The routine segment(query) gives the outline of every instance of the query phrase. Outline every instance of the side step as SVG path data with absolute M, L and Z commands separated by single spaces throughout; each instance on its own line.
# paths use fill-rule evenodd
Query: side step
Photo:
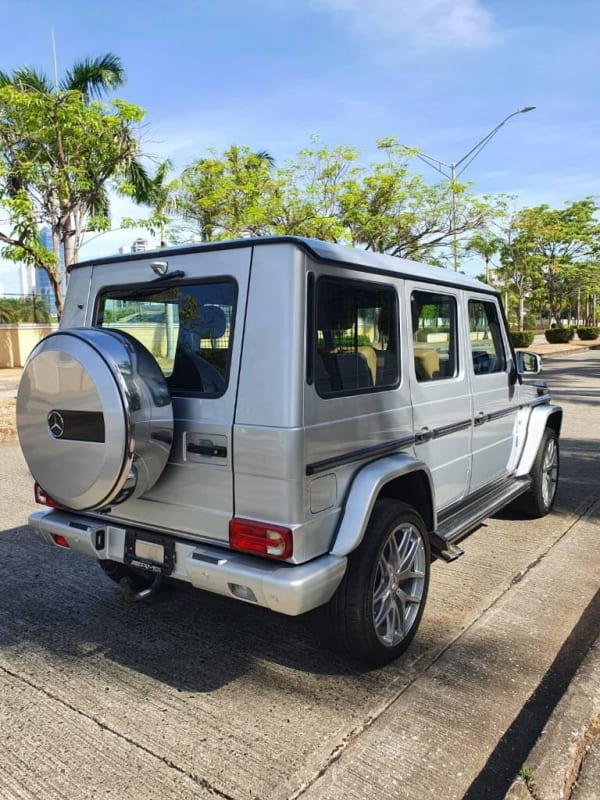
M 521 478 L 514 478 L 482 496 L 478 496 L 472 501 L 441 521 L 437 530 L 430 535 L 432 547 L 435 553 L 445 561 L 451 561 L 459 557 L 464 552 L 454 544 L 469 534 L 483 521 L 530 489 L 531 483 L 529 476 Z

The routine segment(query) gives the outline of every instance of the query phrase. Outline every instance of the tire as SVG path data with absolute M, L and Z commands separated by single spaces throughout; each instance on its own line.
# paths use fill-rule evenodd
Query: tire
M 103 572 L 113 581 L 117 584 L 120 584 L 121 580 L 126 577 L 131 579 L 131 589 L 135 592 L 142 591 L 150 586 L 153 582 L 154 576 L 150 577 L 140 574 L 124 564 L 110 560 L 100 560 L 98 563 Z
M 395 659 L 406 650 L 416 633 L 424 610 L 429 584 L 431 555 L 429 540 L 423 520 L 411 505 L 384 497 L 376 503 L 362 543 L 350 556 L 344 578 L 332 600 L 318 612 L 319 625 L 329 644 L 352 659 L 374 667 L 381 666 Z
M 532 518 L 540 518 L 548 514 L 551 510 L 555 501 L 559 472 L 559 449 L 558 436 L 552 428 L 546 428 L 530 474 L 532 481 L 531 489 L 522 499 L 521 510 Z

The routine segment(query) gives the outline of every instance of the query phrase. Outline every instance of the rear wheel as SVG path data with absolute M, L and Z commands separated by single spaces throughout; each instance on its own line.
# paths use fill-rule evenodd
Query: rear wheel
M 380 666 L 398 657 L 408 646 L 415 635 L 423 613 L 428 590 L 430 571 L 430 545 L 423 520 L 411 505 L 388 498 L 376 502 L 363 542 L 350 556 L 346 573 L 338 590 L 330 602 L 319 611 L 322 626 L 329 642 L 353 658 L 372 666 Z

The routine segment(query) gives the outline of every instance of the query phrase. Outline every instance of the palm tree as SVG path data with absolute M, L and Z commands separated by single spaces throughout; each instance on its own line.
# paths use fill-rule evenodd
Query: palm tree
M 27 66 L 19 67 L 10 74 L 0 71 L 0 87 L 11 85 L 25 91 L 35 91 L 49 94 L 61 91 L 80 91 L 87 99 L 100 98 L 109 91 L 119 87 L 125 83 L 125 76 L 124 71 L 120 58 L 112 53 L 108 53 L 96 58 L 87 58 L 81 61 L 77 61 L 65 75 L 58 85 L 54 85 L 44 73 Z
M 149 177 L 138 156 L 136 140 L 131 130 L 124 128 L 120 135 L 124 137 L 123 142 L 127 157 L 114 167 L 113 173 L 98 173 L 94 164 L 79 164 L 78 169 L 85 169 L 87 188 L 76 197 L 72 198 L 70 208 L 55 217 L 51 225 L 53 238 L 54 268 L 44 266 L 54 287 L 59 314 L 62 306 L 58 276 L 59 255 L 62 247 L 66 266 L 77 261 L 83 234 L 92 219 L 96 228 L 105 228 L 110 215 L 108 184 L 117 169 L 125 176 L 130 194 L 138 203 L 148 199 L 150 188 Z M 58 103 L 66 93 L 79 92 L 86 107 L 92 100 L 101 98 L 124 83 L 125 78 L 123 66 L 119 57 L 110 52 L 98 57 L 76 61 L 60 81 L 53 82 L 43 72 L 27 66 L 15 69 L 12 73 L 0 72 L 0 89 L 10 85 L 22 92 L 40 94 Z M 4 186 L 15 196 L 20 191 L 29 189 L 27 181 L 15 173 L 12 177 L 10 163 Z M 33 163 L 46 158 L 34 141 L 22 145 L 19 155 L 23 155 L 23 148 L 30 148 Z
M 485 280 L 489 283 L 489 265 L 492 258 L 501 248 L 504 242 L 501 238 L 488 233 L 489 234 L 477 234 L 470 239 L 466 249 L 482 256 L 485 262 Z

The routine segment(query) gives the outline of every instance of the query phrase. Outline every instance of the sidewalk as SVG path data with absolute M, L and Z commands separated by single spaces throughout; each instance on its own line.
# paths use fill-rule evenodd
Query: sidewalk
M 600 795 L 600 639 L 597 639 L 547 723 L 540 737 L 520 771 L 521 776 L 512 785 L 506 796 L 506 800 L 560 800 L 597 800 Z

